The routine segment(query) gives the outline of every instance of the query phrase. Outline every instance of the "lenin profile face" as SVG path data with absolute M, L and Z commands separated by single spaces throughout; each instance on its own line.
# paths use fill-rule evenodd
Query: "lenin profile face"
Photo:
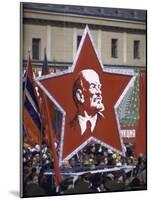
M 102 86 L 98 75 L 94 70 L 90 69 L 87 69 L 83 70 L 78 74 L 77 78 L 74 83 L 73 88 L 73 98 L 74 100 L 79 113 L 81 113 L 86 112 L 87 114 L 92 116 L 96 114 L 96 113 L 100 113 L 101 114 L 104 109 L 104 106 L 102 102 L 102 93 L 101 88 Z

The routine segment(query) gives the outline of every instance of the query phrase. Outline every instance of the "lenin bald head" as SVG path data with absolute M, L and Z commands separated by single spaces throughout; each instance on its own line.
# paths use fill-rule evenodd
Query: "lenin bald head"
M 90 69 L 86 69 L 81 71 L 80 71 L 74 83 L 73 88 L 73 99 L 76 105 L 77 109 L 77 111 L 81 114 L 83 114 L 85 112 L 89 115 L 93 116 L 94 115 L 97 113 L 99 113 L 101 114 L 104 109 L 104 106 L 102 102 L 102 94 L 101 87 L 102 87 L 100 79 L 98 75 L 94 70 Z

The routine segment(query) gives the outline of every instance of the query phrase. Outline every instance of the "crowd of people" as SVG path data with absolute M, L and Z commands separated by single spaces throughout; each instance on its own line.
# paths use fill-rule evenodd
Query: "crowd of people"
M 99 144 L 89 144 L 70 159 L 64 163 L 60 169 L 62 174 L 62 182 L 59 187 L 56 187 L 54 174 L 53 157 L 47 145 L 45 143 L 31 147 L 24 143 L 23 154 L 23 180 L 24 196 L 42 196 L 63 194 L 86 193 L 91 193 L 111 191 L 131 190 L 144 189 L 146 188 L 146 160 L 145 155 L 140 154 L 137 160 L 134 156 L 133 149 L 133 144 L 126 144 L 126 156 L 124 157 L 119 154 L 112 151 L 112 150 L 102 146 Z M 104 169 L 111 169 L 109 170 L 103 170 Z

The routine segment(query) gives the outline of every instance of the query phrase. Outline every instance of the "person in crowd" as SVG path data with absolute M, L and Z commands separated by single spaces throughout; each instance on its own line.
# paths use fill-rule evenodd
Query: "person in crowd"
M 141 154 L 139 155 L 138 159 L 134 158 L 132 149 L 128 151 L 130 152 L 125 158 L 116 153 L 111 150 L 104 147 L 99 144 L 90 143 L 69 160 L 65 162 L 61 168 L 63 172 L 84 172 L 79 176 L 75 177 L 71 176 L 68 178 L 65 176 L 63 176 L 63 181 L 60 188 L 59 193 L 56 193 L 56 189 L 54 175 L 45 175 L 45 172 L 52 170 L 53 172 L 53 158 L 49 149 L 45 143 L 40 146 L 30 147 L 28 145 L 24 146 L 23 153 L 23 182 L 25 190 L 24 191 L 25 196 L 40 196 L 47 195 L 64 194 L 81 193 L 98 192 L 109 191 L 130 190 L 141 189 L 146 187 L 146 157 Z M 125 166 L 132 166 L 136 167 L 132 170 L 126 171 L 120 169 L 117 174 L 116 172 L 97 173 L 93 174 L 85 171 L 91 171 L 99 169 L 110 168 Z

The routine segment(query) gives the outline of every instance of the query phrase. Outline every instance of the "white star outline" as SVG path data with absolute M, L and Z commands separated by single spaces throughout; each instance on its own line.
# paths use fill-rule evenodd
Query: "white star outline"
M 62 119 L 61 134 L 60 144 L 59 161 L 59 166 L 61 166 L 64 162 L 64 161 L 68 160 L 74 155 L 87 145 L 89 143 L 92 141 L 101 144 L 101 145 L 111 149 L 112 151 L 117 152 L 121 155 L 125 156 L 125 150 L 122 138 L 120 132 L 120 125 L 118 116 L 117 109 L 125 95 L 131 86 L 133 85 L 137 75 L 139 74 L 132 69 L 124 69 L 117 67 L 113 69 L 106 67 L 104 68 L 103 64 L 100 58 L 99 57 L 97 50 L 93 41 L 93 39 L 89 29 L 88 25 L 86 25 L 80 44 L 76 55 L 72 65 L 69 69 L 62 72 L 58 72 L 55 74 L 50 74 L 46 75 L 36 78 L 35 79 L 36 84 L 40 87 L 50 100 L 54 103 L 58 110 L 62 113 L 63 117 Z M 40 81 L 43 80 L 54 77 L 57 77 L 68 74 L 73 73 L 81 51 L 83 45 L 87 34 L 88 34 L 97 58 L 101 67 L 104 73 L 105 72 L 114 74 L 127 75 L 131 75 L 132 77 L 127 85 L 119 98 L 114 106 L 115 114 L 117 123 L 118 131 L 122 149 L 122 151 L 120 151 L 98 139 L 93 136 L 90 137 L 77 148 L 66 157 L 62 159 L 63 150 L 64 136 L 64 132 L 66 116 L 66 112 L 49 92 L 41 83 Z

